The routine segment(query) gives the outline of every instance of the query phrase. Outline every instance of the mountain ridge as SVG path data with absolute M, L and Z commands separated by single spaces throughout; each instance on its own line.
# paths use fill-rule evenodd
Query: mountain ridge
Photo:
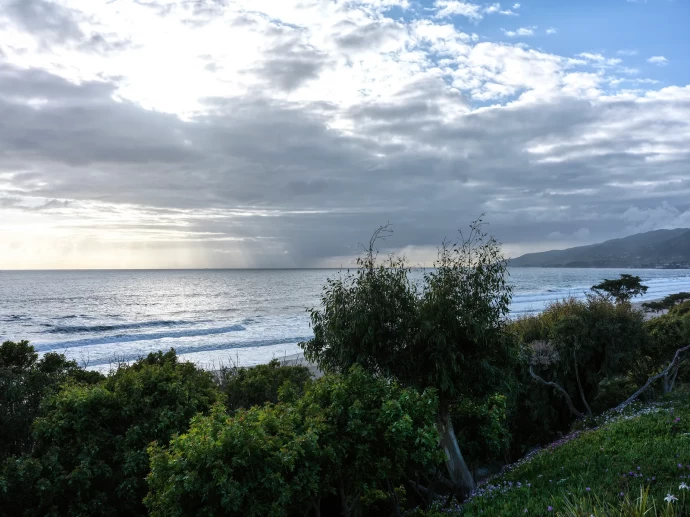
M 655 230 L 631 235 L 626 237 L 608 240 L 600 243 L 542 252 L 530 253 L 512 259 L 508 262 L 514 267 L 576 267 L 585 268 L 608 267 L 631 268 L 676 268 L 681 269 L 690 268 L 690 228 L 677 228 L 668 230 Z

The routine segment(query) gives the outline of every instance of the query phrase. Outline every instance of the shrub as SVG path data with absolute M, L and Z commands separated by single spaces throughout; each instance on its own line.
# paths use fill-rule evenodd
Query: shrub
M 226 406 L 232 411 L 257 405 L 262 405 L 267 402 L 278 403 L 280 389 L 287 383 L 289 384 L 294 396 L 299 398 L 312 379 L 309 369 L 304 366 L 282 366 L 278 360 L 274 359 L 270 363 L 249 368 L 234 367 L 222 369 L 219 376 L 220 387 L 226 396 Z
M 30 451 L 33 445 L 31 434 L 31 426 L 36 418 L 42 414 L 40 406 L 43 400 L 58 390 L 61 383 L 70 380 L 77 382 L 94 383 L 104 377 L 96 372 L 88 372 L 79 368 L 75 361 L 68 361 L 63 354 L 47 353 L 40 360 L 34 348 L 26 341 L 15 342 L 7 341 L 0 346 L 0 430 L 0 463 L 9 456 Z
M 515 403 L 511 428 L 514 439 L 512 447 L 514 454 L 519 455 L 535 444 L 548 442 L 567 430 L 576 417 L 564 403 L 564 396 L 558 391 L 530 378 L 530 367 L 544 379 L 556 383 L 564 389 L 579 412 L 600 411 L 614 406 L 633 393 L 637 382 L 645 382 L 648 376 L 632 377 L 631 392 L 620 391 L 614 394 L 609 379 L 626 376 L 638 367 L 642 356 L 649 345 L 643 314 L 628 304 L 616 304 L 604 297 L 589 296 L 584 300 L 568 299 L 551 304 L 540 314 L 519 319 L 511 324 L 510 329 L 520 344 L 522 360 L 516 374 L 519 381 L 519 390 L 514 399 Z M 603 387 L 608 392 L 599 394 Z M 623 388 L 619 382 L 616 387 Z
M 149 469 L 146 447 L 154 440 L 165 445 L 174 434 L 186 431 L 191 417 L 200 412 L 207 411 L 220 396 L 209 373 L 199 370 L 191 363 L 178 363 L 174 350 L 165 354 L 158 352 L 130 366 L 123 366 L 95 386 L 68 385 L 45 404 L 45 415 L 35 421 L 33 433 L 35 447 L 30 455 L 7 460 L 2 478 L 3 492 L 0 496 L 0 508 L 9 515 L 69 515 L 79 516 L 110 515 L 145 515 L 142 499 L 146 493 L 145 477 Z
M 321 499 L 334 494 L 340 503 L 342 516 L 359 515 L 366 505 L 380 500 L 381 493 L 394 506 L 398 500 L 394 485 L 405 474 L 414 475 L 414 469 L 425 469 L 439 461 L 434 423 L 437 401 L 434 393 L 427 392 L 421 395 L 391 382 L 368 375 L 360 367 L 354 367 L 346 376 L 329 375 L 313 383 L 299 401 L 239 410 L 232 416 L 217 407 L 209 417 L 196 417 L 188 433 L 173 439 L 168 448 L 155 446 L 150 449 L 151 459 L 150 492 L 145 501 L 153 516 L 242 515 L 254 516 L 320 513 Z

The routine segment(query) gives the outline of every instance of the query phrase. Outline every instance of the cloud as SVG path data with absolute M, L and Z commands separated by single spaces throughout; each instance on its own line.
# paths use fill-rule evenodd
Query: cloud
M 462 16 L 468 18 L 474 22 L 478 22 L 483 19 L 485 15 L 498 14 L 506 16 L 517 16 L 519 14 L 510 9 L 502 9 L 500 3 L 496 3 L 481 5 L 458 0 L 436 0 L 434 4 L 437 18 L 447 18 L 455 16 Z M 521 4 L 514 4 L 513 9 L 518 9 Z
M 475 21 L 481 20 L 483 17 L 484 11 L 480 5 L 454 0 L 436 0 L 434 5 L 437 10 L 436 17 L 443 18 L 454 16 L 463 16 Z
M 629 56 L 636 56 L 638 53 L 638 51 L 633 49 L 621 49 L 623 50 L 618 50 L 617 53 L 618 55 Z
M 514 31 L 503 29 L 501 29 L 506 36 L 510 37 L 529 36 L 533 36 L 535 33 L 536 25 L 531 27 L 525 27 L 519 28 Z
M 8 19 L 17 24 L 19 28 L 38 36 L 47 44 L 81 40 L 84 36 L 77 20 L 77 16 L 75 12 L 57 3 L 46 0 L 9 0 L 3 9 L 5 15 Z
M 547 28 L 545 31 L 547 35 L 552 35 L 557 33 L 557 29 L 552 27 L 551 28 Z
M 647 61 L 652 64 L 656 64 L 658 66 L 665 66 L 668 64 L 668 60 L 663 56 L 652 56 L 654 57 L 650 57 Z
M 300 1 L 112 3 L 65 0 L 60 5 L 79 30 L 32 30 L 15 13 L 0 26 L 3 54 L 0 63 L 0 240 L 18 244 L 0 256 L 0 267 L 135 267 L 320 266 L 347 259 L 378 225 L 391 220 L 397 229 L 390 248 L 409 246 L 419 261 L 433 257 L 434 246 L 476 215 L 486 212 L 491 231 L 513 251 L 552 245 L 543 236 L 556 235 L 559 245 L 615 237 L 631 226 L 678 220 L 687 211 L 690 126 L 690 86 L 657 87 L 653 77 L 627 75 L 617 60 L 592 52 L 573 57 L 482 38 L 434 15 L 423 17 L 411 6 L 404 20 L 385 15 L 394 2 L 374 1 L 341 3 Z M 123 46 L 107 46 L 108 60 L 86 47 L 95 33 Z M 679 214 L 654 215 L 664 201 Z M 481 17 L 494 4 L 478 4 Z
M 602 65 L 614 66 L 622 63 L 622 60 L 618 58 L 607 58 L 600 53 L 596 53 L 585 52 L 577 55 L 582 58 L 596 63 Z

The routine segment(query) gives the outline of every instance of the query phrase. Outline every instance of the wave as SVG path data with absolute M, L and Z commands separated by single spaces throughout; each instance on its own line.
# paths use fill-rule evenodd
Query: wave
M 227 350 L 250 348 L 256 348 L 274 345 L 279 345 L 296 344 L 310 339 L 314 336 L 296 336 L 276 339 L 257 340 L 204 345 L 190 345 L 174 346 L 175 350 L 178 356 L 183 356 L 187 354 L 201 352 L 221 352 Z M 134 361 L 146 356 L 150 352 L 158 350 L 160 348 L 153 348 L 147 351 L 141 350 L 120 354 L 115 353 L 107 357 L 89 359 L 89 367 L 93 367 L 108 364 L 116 364 L 119 362 L 129 362 Z
M 139 329 L 144 328 L 167 327 L 191 324 L 200 322 L 195 322 L 167 320 L 155 321 L 132 323 L 113 324 L 89 325 L 55 326 L 51 324 L 44 324 L 51 329 L 45 332 L 52 334 L 64 334 L 87 333 L 107 332 L 111 331 Z
M 0 318 L 0 321 L 5 322 L 7 322 L 28 321 L 32 319 L 30 316 L 24 315 L 11 315 Z
M 200 337 L 205 336 L 214 335 L 247 330 L 243 325 L 236 324 L 234 325 L 216 328 L 198 329 L 191 329 L 176 331 L 171 331 L 122 335 L 97 337 L 77 340 L 40 344 L 35 346 L 37 351 L 42 352 L 95 345 L 124 343 L 140 341 L 156 340 L 170 338 Z

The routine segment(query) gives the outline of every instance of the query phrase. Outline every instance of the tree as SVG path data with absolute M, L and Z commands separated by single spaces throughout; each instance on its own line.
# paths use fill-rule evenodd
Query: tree
M 310 310 L 314 339 L 300 344 L 308 360 L 316 361 L 323 370 L 344 371 L 358 363 L 369 371 L 398 379 L 403 385 L 423 389 L 431 386 L 438 390 L 440 400 L 437 425 L 451 480 L 467 493 L 474 489 L 474 481 L 459 447 L 451 418 L 451 407 L 454 402 L 466 398 L 482 402 L 489 396 L 502 390 L 508 378 L 505 374 L 516 354 L 503 330 L 512 292 L 506 280 L 507 264 L 500 252 L 499 244 L 484 233 L 481 220 L 471 223 L 469 235 L 461 234 L 455 244 L 443 243 L 433 270 L 425 273 L 419 289 L 411 282 L 405 260 L 391 256 L 385 261 L 377 262 L 376 241 L 387 234 L 387 226 L 375 231 L 363 257 L 358 260 L 359 270 L 328 281 L 322 297 L 321 309 Z
M 619 279 L 607 279 L 591 288 L 592 290 L 601 295 L 613 297 L 617 303 L 628 303 L 631 298 L 642 295 L 647 292 L 648 286 L 642 285 L 641 280 L 639 276 L 633 276 L 629 274 L 621 274 Z
M 360 515 L 364 505 L 365 496 L 380 489 L 388 495 L 394 514 L 398 504 L 393 484 L 415 468 L 425 468 L 439 461 L 434 424 L 437 400 L 433 390 L 421 394 L 368 374 L 355 365 L 347 375 L 328 375 L 310 385 L 301 400 L 237 410 L 232 416 L 217 406 L 209 417 L 195 417 L 188 432 L 172 440 L 169 447 L 151 446 L 151 472 L 147 480 L 151 489 L 145 501 L 153 516 L 255 516 L 320 515 L 321 498 L 336 494 L 344 517 Z
M 187 430 L 191 417 L 210 408 L 220 397 L 210 373 L 199 370 L 192 363 L 178 363 L 175 351 L 166 353 L 156 352 L 130 366 L 123 366 L 94 386 L 75 384 L 68 385 L 45 403 L 44 416 L 36 420 L 33 427 L 34 446 L 31 454 L 6 461 L 0 484 L 5 489 L 0 495 L 0 514 L 22 515 L 27 511 L 33 515 L 62 515 L 85 516 L 112 515 L 146 515 L 142 502 L 147 490 L 145 479 L 149 469 L 147 447 L 152 440 L 165 445 L 173 435 Z
M 653 302 L 648 302 L 641 304 L 645 312 L 651 312 L 658 313 L 664 310 L 669 309 L 667 303 L 651 301 Z
M 669 309 L 677 304 L 682 303 L 690 299 L 690 293 L 686 292 L 681 292 L 672 294 L 665 297 L 661 302 Z

